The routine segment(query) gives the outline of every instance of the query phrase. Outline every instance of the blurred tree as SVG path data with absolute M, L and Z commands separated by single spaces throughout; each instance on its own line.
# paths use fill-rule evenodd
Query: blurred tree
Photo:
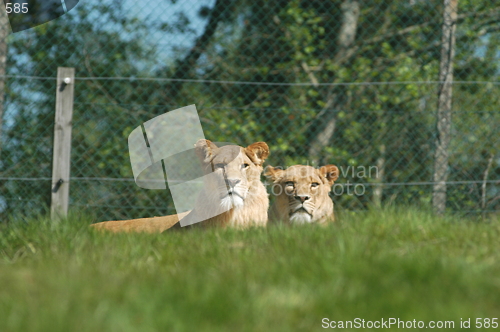
M 266 141 L 271 148 L 269 164 L 287 166 L 298 163 L 335 164 L 342 167 L 340 183 L 372 182 L 364 196 L 344 195 L 335 199 L 340 206 L 365 209 L 372 202 L 406 202 L 428 204 L 432 193 L 430 186 L 380 186 L 386 182 L 431 181 L 438 85 L 427 83 L 438 79 L 443 1 L 347 0 L 218 0 L 200 11 L 200 22 L 207 22 L 194 42 L 170 56 L 170 61 L 161 61 L 152 36 L 159 33 L 180 33 L 190 26 L 186 19 L 167 25 L 141 21 L 126 11 L 120 1 L 109 1 L 97 4 L 83 2 L 68 14 L 55 21 L 25 32 L 9 44 L 8 73 L 55 77 L 57 66 L 76 67 L 78 77 L 130 77 L 118 80 L 94 79 L 76 81 L 72 177 L 128 178 L 132 176 L 127 153 L 126 139 L 131 130 L 152 117 L 182 106 L 196 103 L 207 139 L 246 145 L 256 141 Z M 8 80 L 6 109 L 10 112 L 5 125 L 8 144 L 2 156 L 4 176 L 50 177 L 53 114 L 55 89 L 53 80 L 29 80 L 17 78 Z M 450 146 L 450 179 L 482 179 L 490 156 L 498 145 L 498 85 L 460 84 L 457 89 Z M 457 20 L 457 48 L 455 76 L 457 80 L 498 81 L 498 58 L 500 5 L 494 2 L 463 0 Z M 87 204 L 98 215 L 116 219 L 173 213 L 168 191 L 143 191 L 128 181 L 74 181 L 71 185 L 72 206 Z M 49 198 L 49 183 L 11 181 L 1 188 L 0 196 L 7 200 L 5 214 L 21 209 L 38 210 L 40 197 Z M 448 204 L 453 208 L 460 206 L 475 209 L 481 201 L 481 188 L 465 185 L 449 187 Z M 488 207 L 499 203 L 497 186 L 487 186 L 485 197 Z M 157 80 L 135 80 L 140 77 L 183 79 L 182 83 Z M 379 173 L 359 172 L 360 167 L 378 166 Z M 500 170 L 494 159 L 488 176 L 494 177 Z M 478 151 L 475 141 L 483 143 L 484 151 Z
M 348 180 L 382 182 L 430 181 L 432 177 L 432 156 L 435 118 L 433 110 L 437 104 L 437 85 L 417 83 L 438 80 L 441 35 L 442 5 L 441 1 L 413 1 L 408 3 L 374 0 L 359 2 L 354 0 L 318 1 L 289 0 L 272 2 L 264 1 L 242 2 L 238 10 L 240 18 L 222 28 L 200 71 L 206 79 L 216 80 L 260 82 L 264 84 L 233 84 L 229 86 L 207 83 L 207 96 L 214 104 L 226 106 L 225 112 L 213 111 L 209 117 L 217 124 L 223 123 L 223 135 L 246 141 L 265 138 L 273 149 L 269 162 L 284 165 L 309 162 L 314 164 L 337 163 L 345 167 L 376 165 L 381 171 L 371 178 L 347 175 Z M 464 10 L 458 17 L 458 44 L 471 46 L 463 49 L 456 67 L 469 66 L 475 72 L 476 52 L 485 35 L 490 36 L 497 33 L 500 8 L 499 4 L 471 1 L 464 2 Z M 424 187 L 386 187 L 385 196 L 415 202 L 414 198 L 423 199 L 422 203 L 429 203 L 430 188 Z M 354 197 L 342 197 L 353 206 L 365 206 L 370 202 Z M 384 193 L 379 185 L 372 199 L 379 203 Z M 287 83 L 310 82 L 310 86 L 292 86 Z M 401 84 L 379 84 L 370 82 L 394 82 L 408 82 Z M 498 70 L 493 70 L 488 80 L 498 76 Z M 221 132 L 220 128 L 214 124 L 212 132 Z
M 9 72 L 42 77 L 56 77 L 57 66 L 76 67 L 76 77 L 132 77 L 143 76 L 143 69 L 156 66 L 157 53 L 154 46 L 146 42 L 154 22 L 145 23 L 128 14 L 119 0 L 97 3 L 82 3 L 69 13 L 58 19 L 15 35 L 10 45 Z M 162 84 L 124 80 L 76 80 L 71 177 L 132 177 L 128 158 L 127 137 L 131 130 L 156 114 L 166 112 L 157 92 L 163 88 Z M 55 97 L 55 81 L 51 79 L 30 80 L 19 79 L 10 81 L 9 100 L 10 111 L 6 135 L 9 143 L 3 152 L 2 162 L 3 176 L 33 178 L 43 177 L 50 178 Z M 110 209 L 102 203 L 102 198 L 107 197 L 116 205 L 137 206 L 139 201 L 165 207 L 164 214 L 169 206 L 168 192 L 142 192 L 136 195 L 133 190 L 124 190 L 125 186 L 135 186 L 135 183 L 72 181 L 70 196 L 95 206 L 94 211 L 106 212 Z M 37 212 L 45 211 L 50 201 L 50 181 L 40 182 L 12 181 L 0 189 L 7 205 L 2 212 L 8 215 L 14 211 Z M 123 217 L 127 210 L 109 216 L 116 218 Z M 148 210 L 142 213 L 148 216 Z
M 2 144 L 2 130 L 4 105 L 5 93 L 5 77 L 6 72 L 7 52 L 7 37 L 10 31 L 10 27 L 7 12 L 3 8 L 0 12 L 0 154 L 1 156 Z

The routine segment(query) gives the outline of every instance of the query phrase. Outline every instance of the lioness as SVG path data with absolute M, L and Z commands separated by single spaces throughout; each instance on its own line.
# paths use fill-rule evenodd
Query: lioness
M 196 202 L 193 210 L 179 214 L 170 216 L 119 221 L 111 221 L 94 224 L 91 226 L 98 229 L 104 229 L 117 232 L 121 231 L 136 232 L 161 232 L 170 228 L 180 220 L 186 218 L 182 223 L 190 224 L 197 221 L 201 221 L 202 226 L 222 226 L 245 227 L 254 225 L 265 226 L 268 219 L 267 213 L 269 202 L 266 190 L 260 179 L 260 175 L 263 169 L 262 165 L 269 154 L 269 149 L 266 143 L 262 142 L 254 143 L 245 148 L 233 145 L 218 147 L 209 140 L 199 140 L 195 145 L 195 151 L 201 161 L 204 173 L 210 176 L 204 177 L 204 187 Z
M 276 196 L 276 200 L 271 208 L 269 216 L 270 221 L 281 221 L 288 224 L 323 223 L 334 220 L 333 202 L 329 196 L 329 193 L 334 182 L 338 178 L 339 172 L 338 168 L 333 165 L 324 166 L 318 169 L 311 166 L 295 165 L 284 170 L 270 166 L 266 167 L 265 175 L 273 181 L 272 193 Z

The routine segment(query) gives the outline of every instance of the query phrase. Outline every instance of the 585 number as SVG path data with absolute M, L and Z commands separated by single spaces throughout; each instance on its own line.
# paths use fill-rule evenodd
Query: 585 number
M 6 3 L 6 13 L 8 14 L 13 13 L 17 14 L 18 13 L 28 13 L 28 3 L 21 3 L 23 4 L 17 3 Z
M 476 328 L 497 328 L 499 327 L 498 318 L 491 318 L 493 319 L 487 318 L 476 318 Z

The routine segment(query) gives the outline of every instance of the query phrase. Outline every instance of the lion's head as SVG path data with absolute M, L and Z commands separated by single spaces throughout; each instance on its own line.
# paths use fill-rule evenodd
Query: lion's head
M 199 140 L 195 145 L 195 151 L 201 161 L 204 173 L 204 188 L 196 203 L 194 210 L 183 222 L 190 223 L 196 220 L 203 220 L 202 224 L 208 225 L 215 224 L 225 226 L 232 226 L 265 225 L 267 221 L 267 211 L 269 204 L 267 192 L 260 179 L 263 163 L 269 154 L 269 149 L 266 143 L 262 142 L 253 143 L 246 148 L 234 145 L 229 145 L 218 147 L 212 142 L 208 140 Z
M 270 166 L 266 167 L 266 171 L 265 175 L 273 181 L 272 192 L 276 196 L 276 200 L 271 208 L 270 215 L 270 219 L 274 221 L 282 221 L 286 223 L 297 224 L 310 223 L 314 222 L 321 223 L 334 220 L 333 203 L 329 195 L 329 193 L 334 182 L 338 177 L 339 171 L 337 167 L 333 165 L 324 166 L 318 169 L 311 166 L 295 165 L 284 170 Z

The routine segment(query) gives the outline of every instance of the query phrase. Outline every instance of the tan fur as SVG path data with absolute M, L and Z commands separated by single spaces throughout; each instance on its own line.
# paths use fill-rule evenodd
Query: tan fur
M 272 193 L 276 195 L 276 199 L 270 211 L 269 216 L 270 221 L 281 221 L 288 224 L 317 223 L 325 223 L 330 221 L 334 222 L 334 205 L 331 199 L 328 195 L 334 182 L 338 177 L 339 172 L 337 167 L 333 165 L 324 166 L 318 169 L 311 166 L 295 165 L 284 170 L 270 166 L 266 167 L 265 175 L 269 177 L 273 182 L 271 189 Z
M 118 232 L 134 232 L 157 233 L 162 232 L 170 228 L 191 211 L 188 211 L 183 213 L 159 217 L 135 219 L 128 220 L 108 221 L 92 224 L 91 227 L 95 229 L 109 231 L 117 233 Z
M 246 148 L 235 146 L 226 146 L 218 148 L 208 140 L 200 140 L 196 145 L 196 152 L 202 161 L 205 173 L 215 172 L 216 178 L 206 179 L 204 192 L 199 197 L 195 208 L 186 218 L 186 222 L 190 223 L 190 219 L 204 219 L 203 214 L 221 206 L 221 196 L 227 194 L 227 187 L 223 179 L 234 180 L 241 180 L 234 190 L 244 198 L 241 206 L 237 206 L 238 197 L 233 198 L 233 209 L 201 222 L 201 226 L 228 226 L 240 228 L 251 226 L 266 226 L 268 217 L 267 213 L 269 202 L 267 192 L 260 179 L 263 168 L 262 164 L 269 154 L 269 149 L 266 143 L 262 142 L 253 143 Z
M 109 221 L 90 225 L 97 229 L 118 232 L 147 232 L 151 233 L 162 232 L 175 225 L 179 228 L 178 220 L 185 218 L 188 224 L 194 220 L 205 220 L 195 226 L 230 226 L 240 228 L 251 226 L 266 226 L 268 217 L 267 213 L 269 202 L 266 190 L 260 179 L 260 175 L 263 169 L 262 165 L 269 154 L 269 149 L 266 143 L 262 142 L 254 143 L 245 148 L 237 146 L 226 146 L 219 148 L 208 140 L 199 140 L 195 146 L 195 150 L 201 161 L 206 174 L 213 173 L 211 177 L 205 180 L 204 188 L 197 201 L 193 210 L 179 214 L 161 217 L 136 219 L 120 221 Z M 231 208 L 211 218 L 203 218 L 206 212 L 216 214 L 224 203 Z M 224 180 L 238 182 L 234 187 L 233 195 L 228 195 L 228 182 Z

